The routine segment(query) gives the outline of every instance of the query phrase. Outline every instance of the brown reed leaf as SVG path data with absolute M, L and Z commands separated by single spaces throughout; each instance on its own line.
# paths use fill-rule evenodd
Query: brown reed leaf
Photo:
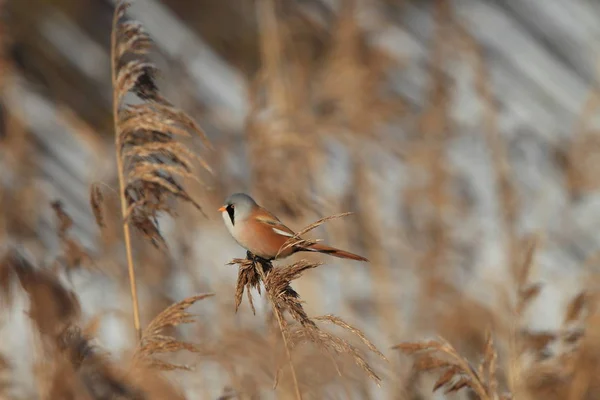
M 15 255 L 13 251 L 9 251 L 5 254 L 4 254 L 0 260 L 0 296 L 5 306 L 11 306 L 14 297 L 12 279 L 14 275 L 14 271 Z
M 565 316 L 563 321 L 563 325 L 564 325 L 577 320 L 580 316 L 587 302 L 588 298 L 587 292 L 583 291 L 574 298 L 569 302 Z
M 426 371 L 448 367 L 452 365 L 450 362 L 431 356 L 425 355 L 421 355 L 414 363 L 414 368 L 419 371 Z
M 459 390 L 464 388 L 466 387 L 470 387 L 470 380 L 466 377 L 461 377 L 459 380 L 447 388 L 445 391 L 446 394 L 459 391 Z M 488 397 L 483 397 L 486 398 Z
M 519 300 L 517 309 L 517 313 L 520 314 L 531 301 L 533 299 L 538 295 L 543 285 L 538 283 L 536 284 L 527 285 L 519 291 Z
M 433 392 L 437 391 L 437 390 L 446 385 L 450 382 L 449 381 L 455 377 L 455 375 L 458 375 L 459 371 L 458 367 L 453 365 L 446 369 L 445 371 L 438 379 L 435 383 L 433 388 Z
M 58 260 L 58 261 L 62 261 L 63 265 L 69 270 L 79 267 L 84 263 L 91 263 L 91 258 L 88 253 L 79 242 L 70 237 L 69 232 L 73 225 L 73 219 L 65 212 L 62 202 L 57 200 L 51 203 L 59 222 L 57 233 L 61 243 L 62 253 Z
M 440 350 L 442 346 L 438 341 L 432 341 L 416 342 L 407 342 L 401 343 L 392 347 L 393 348 L 401 351 L 407 354 L 413 354 L 417 352 L 424 351 L 431 351 Z
M 51 271 L 42 269 L 36 268 L 16 251 L 10 251 L 3 264 L 5 268 L 9 268 L 11 273 L 15 275 L 30 299 L 29 315 L 42 335 L 55 339 L 79 317 L 81 311 L 79 303 L 75 294 L 65 288 Z
M 205 146 L 209 147 L 208 139 L 197 123 L 184 112 L 176 108 L 160 95 L 155 79 L 158 69 L 146 58 L 153 44 L 141 24 L 125 19 L 125 12 L 129 6 L 128 2 L 119 1 L 115 11 L 115 24 L 113 28 L 112 53 L 116 140 L 119 163 L 119 173 L 126 205 L 122 211 L 125 221 L 132 224 L 157 248 L 166 248 L 166 243 L 160 232 L 158 224 L 158 216 L 162 213 L 174 214 L 169 199 L 177 198 L 189 203 L 201 211 L 199 204 L 193 200 L 178 179 L 187 178 L 198 179 L 193 170 L 194 162 L 210 172 L 206 162 L 200 157 L 175 140 L 176 136 L 190 136 L 193 132 L 201 139 Z M 136 94 L 144 103 L 135 105 L 125 103 L 125 96 L 129 93 Z
M 550 332 L 539 332 L 533 333 L 524 331 L 519 333 L 519 339 L 523 350 L 530 350 L 535 353 L 539 353 L 543 351 L 551 342 L 557 339 L 556 333 Z
M 194 316 L 186 310 L 198 301 L 215 295 L 211 293 L 188 297 L 168 307 L 153 319 L 143 332 L 141 340 L 134 355 L 134 361 L 142 363 L 148 367 L 153 367 L 162 370 L 191 369 L 187 366 L 175 364 L 154 358 L 153 355 L 164 353 L 170 353 L 185 350 L 195 353 L 207 353 L 207 350 L 196 344 L 180 341 L 173 337 L 161 333 L 168 327 L 173 327 L 183 324 L 195 322 Z
M 534 259 L 539 242 L 539 236 L 535 236 L 526 241 L 525 246 L 525 251 L 524 258 L 517 271 L 517 284 L 519 288 L 523 288 L 526 284 L 528 280 L 532 267 L 534 263 Z
M 55 212 L 59 222 L 58 231 L 58 235 L 60 239 L 66 237 L 68 230 L 73 226 L 73 221 L 71 217 L 65 212 L 63 204 L 60 200 L 56 200 L 51 203 L 51 206 Z
M 90 190 L 90 203 L 95 219 L 96 223 L 101 229 L 106 227 L 104 215 L 102 205 L 104 198 L 101 190 L 98 184 L 92 183 Z

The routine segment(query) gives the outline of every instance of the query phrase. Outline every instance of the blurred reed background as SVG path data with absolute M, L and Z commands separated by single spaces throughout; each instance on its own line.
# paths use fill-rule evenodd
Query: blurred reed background
M 126 13 L 143 25 L 155 45 L 150 57 L 160 72 L 157 78 L 162 95 L 198 122 L 211 145 L 203 145 L 197 134 L 184 142 L 201 160 L 184 187 L 202 211 L 187 202 L 168 203 L 169 212 L 157 220 L 166 246 L 154 246 L 132 227 L 131 236 L 144 341 L 138 345 L 134 330 L 117 172 L 111 74 L 111 29 L 115 2 L 107 0 L 3 0 L 0 30 L 0 217 L 1 285 L 0 399 L 136 399 L 140 398 L 239 399 L 303 398 L 410 399 L 448 398 L 593 399 L 600 396 L 596 375 L 600 372 L 600 316 L 597 304 L 600 213 L 597 54 L 600 41 L 600 4 L 592 0 L 417 0 L 138 0 Z M 274 264 L 302 268 L 301 257 L 325 263 L 292 282 L 309 316 L 335 314 L 360 331 L 388 358 L 384 361 L 347 329 L 328 328 L 340 335 L 336 356 L 320 348 L 291 345 L 292 371 L 267 295 L 253 292 L 256 315 L 245 297 L 236 313 L 237 267 L 226 263 L 246 255 L 228 234 L 217 209 L 231 192 L 246 191 L 296 231 L 323 217 L 351 210 L 354 215 L 326 222 L 308 236 L 369 257 L 369 265 L 318 255 L 298 256 Z M 381 381 L 374 380 L 345 343 L 353 343 Z M 210 292 L 215 296 L 200 300 L 190 296 Z M 174 369 L 176 364 L 188 365 L 192 370 Z M 136 361 L 153 358 L 142 367 Z

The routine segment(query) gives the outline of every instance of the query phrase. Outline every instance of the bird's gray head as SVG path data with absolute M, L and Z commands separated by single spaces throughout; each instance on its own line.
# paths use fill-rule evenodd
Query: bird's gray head
M 245 220 L 249 216 L 253 209 L 257 207 L 256 203 L 249 195 L 242 193 L 236 193 L 231 195 L 226 199 L 224 204 L 219 210 L 227 213 L 233 226 L 238 221 Z

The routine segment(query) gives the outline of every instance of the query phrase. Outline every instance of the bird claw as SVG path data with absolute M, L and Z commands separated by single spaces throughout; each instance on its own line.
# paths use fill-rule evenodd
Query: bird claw
M 265 259 L 259 256 L 255 255 L 249 251 L 247 251 L 247 259 L 255 262 L 259 262 L 262 264 L 270 263 L 270 260 Z

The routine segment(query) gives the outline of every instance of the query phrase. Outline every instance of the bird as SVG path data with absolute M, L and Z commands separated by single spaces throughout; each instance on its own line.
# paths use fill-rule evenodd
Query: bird
M 234 193 L 227 198 L 222 206 L 217 210 L 221 212 L 225 224 L 229 232 L 239 245 L 253 255 L 268 261 L 285 258 L 297 252 L 314 252 L 326 254 L 340 258 L 368 262 L 365 257 L 332 247 L 321 244 L 300 242 L 291 246 L 287 245 L 290 238 L 302 239 L 296 236 L 295 232 L 282 223 L 277 217 L 256 203 L 253 198 L 244 193 Z

